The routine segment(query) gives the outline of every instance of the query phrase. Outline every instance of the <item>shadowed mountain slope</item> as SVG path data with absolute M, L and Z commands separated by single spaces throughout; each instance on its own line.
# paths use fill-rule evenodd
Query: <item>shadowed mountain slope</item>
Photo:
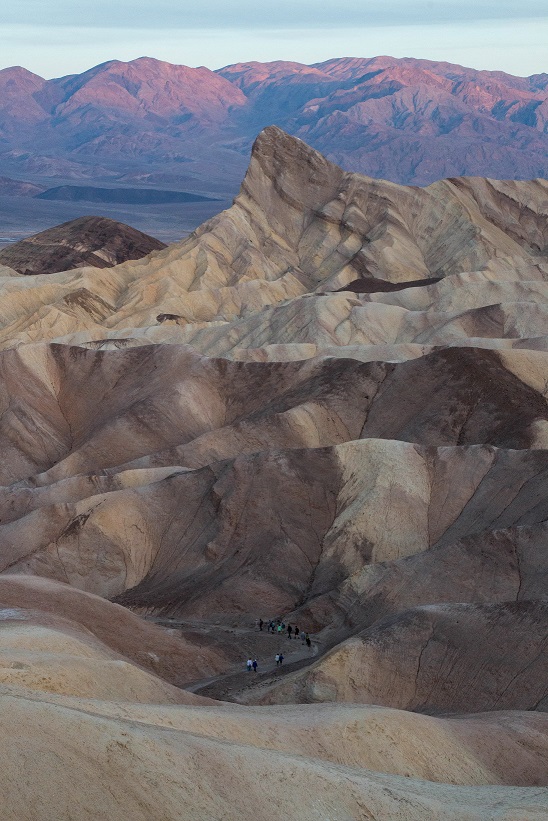
M 65 584 L 57 583 L 42 578 L 12 575 L 0 577 L 0 619 L 3 625 L 12 619 L 12 627 L 25 629 L 27 625 L 37 625 L 57 630 L 56 620 L 62 622 L 60 629 L 69 633 L 77 631 L 99 644 L 113 656 L 117 655 L 154 676 L 177 685 L 215 670 L 221 671 L 226 663 L 221 654 L 212 652 L 170 635 L 159 628 L 140 619 L 126 609 Z M 9 673 L 4 672 L 3 683 L 8 683 Z M 57 692 L 53 685 L 49 690 Z
M 295 621 L 312 624 L 320 631 L 325 642 L 331 645 L 387 616 L 406 609 L 431 602 L 494 602 L 527 601 L 545 598 L 548 581 L 548 556 L 545 547 L 547 523 L 543 520 L 540 524 L 481 530 L 453 541 L 444 537 L 437 546 L 412 556 L 365 566 L 351 575 L 335 590 L 330 590 L 313 598 L 294 613 Z
M 378 622 L 368 630 L 340 645 L 305 672 L 295 674 L 263 697 L 265 703 L 304 701 L 351 701 L 380 704 L 407 709 L 431 711 L 498 710 L 507 708 L 509 704 L 524 709 L 546 709 L 548 705 L 548 687 L 545 676 L 548 635 L 548 606 L 546 602 L 523 602 L 491 605 L 466 604 L 432 605 L 404 612 Z
M 0 195 L 8 195 L 29 197 L 33 197 L 42 192 L 43 188 L 39 186 L 26 182 L 5 177 L 0 177 Z

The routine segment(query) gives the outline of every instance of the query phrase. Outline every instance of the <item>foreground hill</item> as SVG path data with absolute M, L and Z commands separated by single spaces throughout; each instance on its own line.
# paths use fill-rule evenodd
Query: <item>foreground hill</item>
M 271 127 L 259 136 L 243 186 L 232 207 L 206 223 L 185 241 L 110 268 L 79 268 L 43 277 L 0 268 L 0 642 L 4 732 L 17 739 L 2 755 L 2 782 L 12 819 L 25 817 L 22 807 L 40 795 L 45 818 L 150 818 L 180 819 L 237 818 L 253 803 L 258 818 L 417 819 L 540 819 L 546 815 L 548 673 L 546 596 L 548 504 L 548 248 L 546 183 L 458 178 L 417 190 L 344 172 L 299 140 Z M 312 634 L 310 645 L 253 628 L 258 619 L 280 618 Z M 21 790 L 12 789 L 28 756 L 38 761 Z M 242 665 L 249 656 L 259 658 L 259 672 L 246 672 Z M 58 809 L 69 783 L 76 803 Z M 281 649 L 287 658 L 281 667 L 273 659 Z
M 257 717 L 237 708 L 169 707 L 132 705 L 6 692 L 2 694 L 2 731 L 13 740 L 0 775 L 0 783 L 10 802 L 5 802 L 4 817 L 9 821 L 30 817 L 25 809 L 40 797 L 41 818 L 115 818 L 125 821 L 146 821 L 161 811 L 166 821 L 181 819 L 181 807 L 187 820 L 196 821 L 206 818 L 235 821 L 247 812 L 252 799 L 257 818 L 272 821 L 297 814 L 304 821 L 320 817 L 348 819 L 403 817 L 408 821 L 438 821 L 441 811 L 449 821 L 478 821 L 503 817 L 525 821 L 539 821 L 545 814 L 546 803 L 541 768 L 546 749 L 546 727 L 538 733 L 537 749 L 523 750 L 538 725 L 526 714 L 502 714 L 496 722 L 490 718 L 441 721 L 432 726 L 433 720 L 361 707 L 352 713 L 334 704 L 330 711 L 283 707 Z M 500 786 L 510 772 L 516 773 L 516 757 L 522 760 L 517 769 L 520 773 L 530 766 L 525 786 Z M 451 774 L 445 774 L 439 759 L 458 752 L 458 760 Z M 493 761 L 488 744 L 506 748 L 505 762 Z M 392 774 L 394 737 L 400 750 L 399 774 Z M 465 781 L 466 785 L 425 780 L 423 773 L 429 778 L 436 772 L 446 781 Z M 340 762 L 341 737 L 346 734 L 347 761 Z M 40 762 L 21 780 L 23 762 Z M 381 740 L 370 750 L 370 736 Z M 392 773 L 382 772 L 385 760 Z M 415 750 L 424 763 L 416 765 Z M 530 783 L 539 775 L 541 786 Z M 484 782 L 477 786 L 478 770 Z
M 153 251 L 165 248 L 163 243 L 130 227 L 102 217 L 81 217 L 66 223 L 55 227 L 20 241 L 0 250 L 0 265 L 8 266 L 22 274 L 35 274 L 52 273 L 75 268 L 90 266 L 97 268 L 108 268 L 130 259 L 135 260 L 147 255 Z

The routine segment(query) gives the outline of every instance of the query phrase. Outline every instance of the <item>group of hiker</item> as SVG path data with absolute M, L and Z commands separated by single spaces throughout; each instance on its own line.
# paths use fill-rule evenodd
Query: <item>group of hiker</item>
M 265 621 L 262 618 L 257 620 L 256 627 L 262 632 L 266 624 L 267 632 L 280 637 L 287 635 L 288 639 L 298 640 L 300 638 L 303 644 L 310 648 L 312 644 L 309 633 L 304 631 L 301 631 L 297 625 L 293 625 L 287 624 L 280 619 Z M 248 672 L 252 671 L 257 672 L 258 666 L 258 659 L 249 657 L 246 663 L 246 667 Z M 282 665 L 285 657 L 281 651 L 275 654 L 275 660 L 276 666 Z
M 252 670 L 257 672 L 258 665 L 258 661 L 255 657 L 255 659 L 248 658 L 246 665 L 248 672 Z M 275 661 L 277 666 L 282 664 L 285 657 L 282 652 L 276 654 Z
M 297 625 L 285 624 L 282 620 L 278 619 L 276 621 L 270 620 L 267 625 L 267 632 L 280 636 L 286 632 L 289 640 L 293 639 L 297 640 L 300 638 L 302 642 L 306 644 L 310 649 L 311 645 L 311 640 L 309 635 L 306 631 L 301 631 Z M 259 630 L 262 631 L 265 624 L 264 619 L 259 619 L 258 622 Z

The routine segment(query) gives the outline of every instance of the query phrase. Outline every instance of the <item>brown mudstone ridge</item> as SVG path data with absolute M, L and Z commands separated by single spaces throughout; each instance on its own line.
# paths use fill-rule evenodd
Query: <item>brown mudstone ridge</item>
M 368 565 L 343 581 L 336 590 L 330 590 L 310 600 L 293 614 L 297 622 L 313 624 L 328 645 L 333 645 L 390 615 L 434 601 L 452 603 L 465 601 L 477 603 L 534 601 L 543 598 L 548 582 L 548 569 L 545 547 L 548 524 L 544 521 L 535 525 L 521 525 L 477 532 L 454 541 L 450 537 L 426 551 L 400 559 Z
M 86 216 L 78 218 L 12 244 L 0 251 L 0 264 L 8 266 L 22 274 L 48 274 L 86 266 L 98 268 L 108 268 L 128 260 L 137 260 L 155 251 L 166 247 L 165 244 L 131 227 L 103 217 Z
M 540 379 L 536 388 L 526 383 L 519 351 L 503 359 L 498 352 L 466 348 L 448 348 L 405 363 L 361 362 L 350 359 L 317 359 L 302 362 L 250 363 L 200 357 L 189 348 L 171 345 L 99 350 L 72 346 L 41 344 L 0 352 L 0 385 L 5 396 L 10 396 L 0 428 L 0 442 L 4 450 L 0 479 L 5 486 L 40 474 L 24 486 L 38 485 L 43 495 L 50 483 L 102 470 L 165 468 L 172 466 L 199 467 L 248 453 L 277 449 L 333 446 L 362 439 L 400 440 L 435 447 L 484 444 L 506 449 L 535 447 L 548 418 L 548 408 Z M 33 418 L 24 438 L 13 438 L 13 426 Z
M 81 267 L 43 277 L 0 269 L 0 726 L 10 741 L 1 757 L 0 782 L 7 821 L 20 821 L 39 800 L 44 819 L 180 820 L 239 819 L 252 806 L 257 819 L 326 818 L 479 821 L 495 816 L 532 821 L 547 816 L 548 706 L 548 553 L 548 295 L 546 183 L 453 178 L 419 190 L 346 173 L 299 141 L 271 127 L 260 135 L 240 194 L 232 206 L 180 243 L 110 268 Z M 256 628 L 256 619 L 280 618 L 310 634 L 310 645 Z M 246 672 L 246 658 L 259 658 L 258 672 Z

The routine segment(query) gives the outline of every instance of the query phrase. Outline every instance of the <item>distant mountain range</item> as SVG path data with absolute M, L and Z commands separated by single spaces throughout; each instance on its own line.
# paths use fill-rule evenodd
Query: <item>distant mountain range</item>
M 311 66 L 287 62 L 237 64 L 217 71 L 170 64 L 146 57 L 126 63 L 112 60 L 82 73 L 48 81 L 18 66 L 0 71 L 0 173 L 20 178 L 113 179 L 129 174 L 173 173 L 184 187 L 212 195 L 235 193 L 256 134 L 272 123 L 299 137 L 347 169 L 402 183 L 424 185 L 440 178 L 465 175 L 523 179 L 548 176 L 548 73 L 521 78 L 498 72 L 480 71 L 455 65 L 405 58 L 378 57 L 370 59 L 336 59 Z

